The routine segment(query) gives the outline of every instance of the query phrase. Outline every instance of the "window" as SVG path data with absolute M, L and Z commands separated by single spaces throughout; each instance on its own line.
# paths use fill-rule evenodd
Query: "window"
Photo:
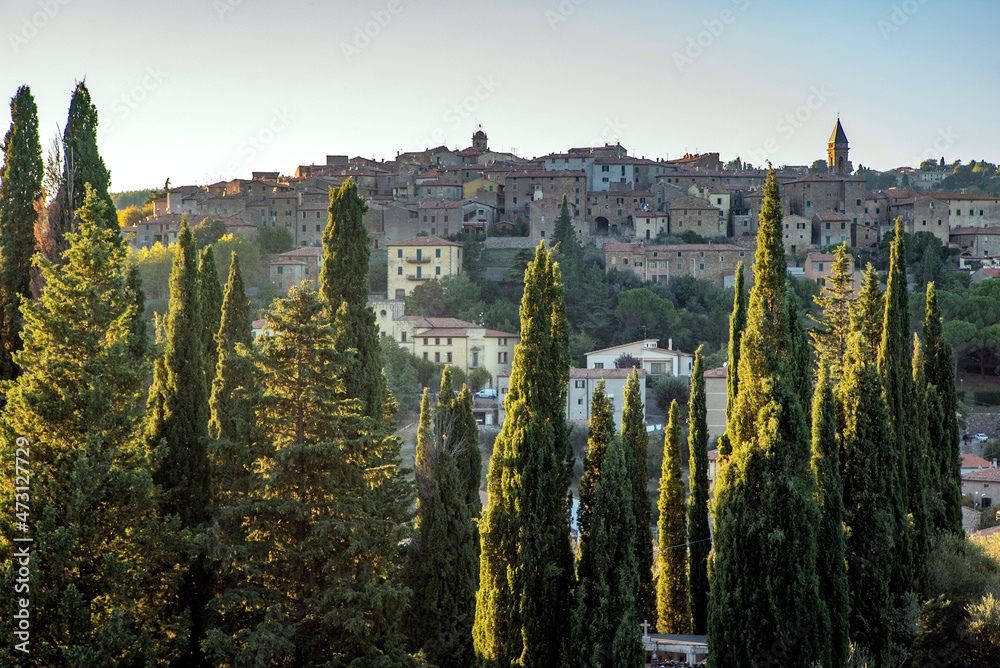
M 830 223 L 828 222 L 826 223 L 825 224 L 825 229 L 829 230 L 831 227 Z
M 856 204 L 857 206 L 861 206 L 861 199 L 857 199 L 856 202 Z
M 453 356 L 452 352 L 447 352 L 446 355 L 446 362 L 451 364 L 453 360 Z
M 402 258 L 403 256 L 403 250 L 401 249 L 397 249 L 397 258 Z M 426 221 L 426 217 L 425 215 L 425 219 Z
M 700 263 L 699 266 L 699 270 L 704 270 L 704 266 L 705 267 L 704 263 Z
M 402 266 L 398 266 L 397 269 L 397 275 L 402 276 L 403 274 L 403 268 Z
M 658 374 L 662 373 L 662 363 L 651 363 L 650 368 L 650 374 Z
M 401 340 L 402 342 L 406 342 L 407 340 L 407 334 L 405 331 L 401 333 Z
M 603 369 L 604 367 L 604 362 L 594 362 L 594 368 L 597 369 Z
M 306 230 L 306 225 L 303 224 L 302 227 L 302 232 L 305 232 Z
M 507 353 L 505 352 L 498 352 L 498 363 L 503 364 L 507 363 Z
M 811 207 L 811 200 L 807 200 L 806 202 L 806 206 L 807 208 Z
M 316 232 L 320 232 L 320 225 L 317 224 L 316 227 Z
M 429 359 L 428 353 L 427 352 L 423 352 L 423 360 L 428 361 Z
M 277 272 L 279 275 L 283 274 L 283 267 L 278 265 Z
M 435 338 L 435 344 L 433 345 L 439 346 L 440 344 L 440 338 Z
M 478 368 L 479 364 L 479 354 L 477 351 L 473 351 L 472 356 L 472 368 Z
M 820 262 L 822 263 L 818 263 L 818 271 L 822 272 L 823 270 L 824 272 L 824 263 Z
M 425 337 L 424 339 L 423 337 L 423 345 L 428 345 L 428 343 L 429 339 Z
M 439 266 L 437 267 L 435 267 L 435 274 L 439 276 L 441 275 L 441 267 Z
M 578 398 L 578 405 L 583 405 L 583 398 L 582 396 Z
M 585 386 L 585 381 L 583 380 L 575 380 L 574 383 L 574 387 L 578 389 L 586 387 Z
M 435 352 L 434 355 L 434 359 L 435 363 L 440 363 L 440 352 Z

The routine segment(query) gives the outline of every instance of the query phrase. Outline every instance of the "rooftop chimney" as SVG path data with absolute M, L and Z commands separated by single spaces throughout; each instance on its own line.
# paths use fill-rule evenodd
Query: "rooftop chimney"
M 668 338 L 668 350 L 673 350 L 672 343 L 672 338 Z

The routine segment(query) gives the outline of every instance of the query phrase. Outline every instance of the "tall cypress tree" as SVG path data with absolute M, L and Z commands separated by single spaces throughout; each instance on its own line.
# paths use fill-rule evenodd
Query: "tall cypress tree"
M 223 293 L 216 267 L 212 246 L 208 245 L 201 251 L 198 270 L 199 286 L 199 300 L 201 305 L 203 326 L 202 335 L 203 348 L 202 352 L 207 386 L 211 389 L 214 379 L 219 356 L 216 338 L 219 333 L 221 322 L 221 313 L 223 301 Z
M 731 454 L 730 421 L 735 414 L 735 407 L 739 384 L 738 372 L 740 356 L 742 335 L 747 323 L 747 298 L 744 283 L 744 272 L 743 263 L 739 261 L 735 273 L 734 305 L 729 323 L 729 333 L 727 375 L 727 399 L 726 412 L 727 428 L 719 442 L 719 450 L 720 460 Z
M 177 655 L 186 639 L 186 623 L 168 604 L 176 589 L 179 572 L 172 568 L 171 553 L 182 539 L 176 519 L 164 520 L 156 511 L 153 486 L 141 446 L 141 396 L 149 362 L 134 356 L 130 327 L 137 307 L 127 287 L 125 250 L 99 222 L 105 203 L 89 188 L 80 213 L 80 232 L 67 237 L 70 246 L 62 265 L 41 264 L 45 287 L 39 301 L 22 301 L 24 348 L 14 357 L 22 372 L 16 381 L 3 383 L 7 400 L 2 422 L 2 474 L 11 484 L 0 495 L 4 537 L 26 534 L 14 531 L 15 501 L 26 501 L 14 496 L 15 455 L 30 459 L 30 558 L 19 563 L 30 568 L 30 590 L 21 594 L 31 599 L 30 652 L 14 651 L 16 622 L 12 614 L 4 614 L 0 627 L 9 641 L 0 646 L 0 664 L 37 667 L 68 665 L 161 665 Z M 13 546 L 25 544 L 0 540 L 0 557 L 5 565 L 0 576 L 5 591 L 14 593 L 19 577 Z
M 896 558 L 896 522 L 893 512 L 895 497 L 893 486 L 895 466 L 891 429 L 881 379 L 876 367 L 874 354 L 865 335 L 866 328 L 861 327 L 850 336 L 837 394 L 843 419 L 840 466 L 843 486 L 844 522 L 847 528 L 846 548 L 850 607 L 849 630 L 851 640 L 868 651 L 877 665 L 888 665 L 894 597 L 890 587 L 893 565 Z
M 932 476 L 936 479 L 935 488 L 940 501 L 941 513 L 933 518 L 932 525 L 940 529 L 948 529 L 956 533 L 961 533 L 961 488 L 959 456 L 959 431 L 956 417 L 957 405 L 951 348 L 942 335 L 941 319 L 934 286 L 932 282 L 927 284 L 926 299 L 926 310 L 923 329 L 926 350 L 924 360 L 926 381 L 929 386 L 934 385 L 939 404 L 938 408 L 932 408 L 934 402 L 928 400 L 929 411 L 940 411 L 941 422 L 929 417 L 929 424 L 932 429 L 940 429 L 929 441 L 928 461 Z
M 707 627 L 709 587 L 708 570 L 708 557 L 711 550 L 711 535 L 708 517 L 708 507 L 709 489 L 707 444 L 708 440 L 707 413 L 702 347 L 696 349 L 692 375 L 692 384 L 689 405 L 689 444 L 690 460 L 689 466 L 690 494 L 688 506 L 689 579 L 692 632 L 701 635 L 705 634 Z
M 571 451 L 565 421 L 565 404 L 568 381 L 568 343 L 560 273 L 542 242 L 525 274 L 525 291 L 521 306 L 521 339 L 517 346 L 505 408 L 507 417 L 495 443 L 488 476 L 488 505 L 481 521 L 480 587 L 477 596 L 474 642 L 479 666 L 507 666 L 517 661 L 527 665 L 558 665 L 566 655 L 573 566 L 567 519 L 570 507 L 569 486 Z
M 636 614 L 635 596 L 639 583 L 635 553 L 636 530 L 632 509 L 631 489 L 632 483 L 629 474 L 628 456 L 621 438 L 612 437 L 606 445 L 593 491 L 593 504 L 590 516 L 590 530 L 586 541 L 581 541 L 581 559 L 589 565 L 585 573 L 581 573 L 574 619 L 571 665 L 589 666 L 606 665 L 640 668 L 644 665 L 644 649 L 641 642 Z
M 208 398 L 203 361 L 202 323 L 196 253 L 192 233 L 185 221 L 182 225 L 170 280 L 171 298 L 165 329 L 165 349 L 161 366 L 157 368 L 149 397 L 157 397 L 153 412 L 147 415 L 146 442 L 154 458 L 153 478 L 159 487 L 161 512 L 166 516 L 178 515 L 182 527 L 196 532 L 203 531 L 212 514 L 211 473 L 208 444 Z M 199 647 L 208 623 L 205 607 L 212 595 L 214 577 L 205 555 L 192 548 L 178 556 L 188 569 L 178 596 L 178 605 L 189 613 L 192 624 L 188 650 L 176 665 L 196 666 L 207 665 Z
M 902 219 L 897 219 L 895 235 L 891 246 L 882 334 L 878 357 L 878 368 L 883 379 L 886 401 L 893 430 L 894 458 L 896 463 L 894 488 L 896 499 L 894 507 L 897 529 L 896 560 L 892 580 L 893 591 L 898 597 L 908 591 L 925 592 L 927 587 L 927 563 L 926 505 L 924 501 L 923 460 L 922 438 L 918 436 L 910 404 L 916 392 L 912 375 L 908 300 L 905 271 L 905 238 Z M 912 515 L 913 529 L 909 528 L 908 513 Z
M 830 623 L 830 665 L 838 668 L 847 665 L 849 653 L 849 592 L 845 559 L 844 504 L 837 425 L 832 376 L 825 360 L 821 358 L 818 381 L 812 404 L 812 468 L 817 480 L 821 522 L 818 534 L 817 570 L 821 596 L 829 613 Z
M 589 543 L 592 529 L 591 518 L 596 500 L 596 487 L 602 471 L 604 456 L 610 442 L 615 436 L 612 402 L 605 392 L 605 383 L 601 379 L 594 391 L 591 403 L 591 411 L 589 427 L 588 450 L 584 460 L 584 469 L 579 486 L 578 530 L 581 555 L 577 568 L 577 578 L 593 584 L 595 580 L 595 572 L 594 555 L 592 550 L 583 551 L 583 546 Z M 593 591 L 587 591 L 587 599 L 590 604 L 593 595 Z
M 803 407 L 811 405 L 813 390 L 813 386 L 811 370 L 810 348 L 807 336 L 802 325 L 802 312 L 792 286 L 788 286 L 788 296 L 785 302 L 787 333 L 787 348 L 785 362 L 787 370 L 785 374 L 794 392 L 799 396 Z
M 557 247 L 561 257 L 577 262 L 581 259 L 583 250 L 573 226 L 568 204 L 567 196 L 564 194 L 562 198 L 560 213 L 554 223 L 552 239 L 553 248 Z
M 624 396 L 621 438 L 629 459 L 629 471 L 632 482 L 633 515 L 636 522 L 636 560 L 639 577 L 639 588 L 636 602 L 641 620 L 655 620 L 656 608 L 656 593 L 652 580 L 653 543 L 651 526 L 652 506 L 648 490 L 649 481 L 648 462 L 649 451 L 648 434 L 646 430 L 644 406 L 637 369 L 633 369 L 625 388 Z
M 686 493 L 681 470 L 680 437 L 681 426 L 678 405 L 674 400 L 670 407 L 668 423 L 665 429 L 664 451 L 660 483 L 658 537 L 659 542 L 658 559 L 659 564 L 657 629 L 659 633 L 681 634 L 690 633 L 691 617 L 689 594 L 687 555 L 684 547 L 687 542 Z
M 812 338 L 820 365 L 826 363 L 834 385 L 838 382 L 850 331 L 850 305 L 854 296 L 853 277 L 845 243 L 838 246 L 836 250 L 836 259 L 832 265 L 830 278 L 826 282 L 819 295 L 814 296 L 813 300 L 821 308 L 821 314 L 817 317 L 809 315 L 819 327 L 812 328 L 809 333 Z
M 865 344 L 873 360 L 877 358 L 881 344 L 885 305 L 883 295 L 881 291 L 878 274 L 873 265 L 869 263 L 863 276 L 863 286 L 851 309 L 851 332 L 861 332 Z
M 20 372 L 12 357 L 22 348 L 20 304 L 30 297 L 31 260 L 35 250 L 35 225 L 38 215 L 34 205 L 41 195 L 43 168 L 38 132 L 37 109 L 29 88 L 21 85 L 11 102 L 11 125 L 3 141 L 4 162 L 0 176 L 0 380 L 14 380 Z
M 462 440 L 470 435 L 464 433 L 456 414 L 465 405 L 457 400 L 451 388 L 450 373 L 446 369 L 437 407 L 431 410 L 426 389 L 422 401 L 418 442 L 417 464 L 419 505 L 417 539 L 412 545 L 407 569 L 409 582 L 413 592 L 407 618 L 407 630 L 413 650 L 422 650 L 428 661 L 442 668 L 467 668 L 473 661 L 472 632 L 478 562 L 476 536 L 467 499 L 467 490 L 455 457 L 470 445 Z
M 150 349 L 148 328 L 145 313 L 145 305 L 146 299 L 138 269 L 134 264 L 128 268 L 126 280 L 126 290 L 131 297 L 135 306 L 130 326 L 131 353 L 135 360 L 145 360 Z
M 825 665 L 829 660 L 827 614 L 820 598 L 816 569 L 819 510 L 815 497 L 817 487 L 810 466 L 808 423 L 800 398 L 787 379 L 786 263 L 783 243 L 778 185 L 772 170 L 767 177 L 754 267 L 755 283 L 750 293 L 746 327 L 741 340 L 738 393 L 734 412 L 727 421 L 733 453 L 721 469 L 716 488 L 714 562 L 709 608 L 708 638 L 713 650 L 709 660 L 712 666 L 753 665 L 782 647 L 781 665 L 806 667 L 817 661 Z

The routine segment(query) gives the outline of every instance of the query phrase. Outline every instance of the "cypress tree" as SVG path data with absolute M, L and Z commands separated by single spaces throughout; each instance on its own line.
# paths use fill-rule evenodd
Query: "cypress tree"
M 147 322 L 145 316 L 145 305 L 146 299 L 138 269 L 134 264 L 127 269 L 126 289 L 134 304 L 133 317 L 130 323 L 130 347 L 133 358 L 138 361 L 145 360 L 150 348 Z
M 817 571 L 821 595 L 830 617 L 830 665 L 838 668 L 847 665 L 849 654 L 849 592 L 845 559 L 844 504 L 836 416 L 836 406 L 833 394 L 833 379 L 825 361 L 821 359 L 818 380 L 812 404 L 812 468 L 817 480 L 821 522 L 818 533 Z
M 645 421 L 645 413 L 637 369 L 633 369 L 624 391 L 623 414 L 621 438 L 629 459 L 629 471 L 632 482 L 633 515 L 636 522 L 636 560 L 639 577 L 639 588 L 636 602 L 640 617 L 644 620 L 655 620 L 656 608 L 656 593 L 652 577 L 653 543 L 651 523 L 652 510 L 649 492 L 648 453 L 649 447 Z
M 165 329 L 165 349 L 161 366 L 156 369 L 150 400 L 156 395 L 153 412 L 147 414 L 146 443 L 154 458 L 153 478 L 160 490 L 160 507 L 162 515 L 179 517 L 181 527 L 198 533 L 204 530 L 212 514 L 211 481 L 211 466 L 208 447 L 208 400 L 202 354 L 202 338 L 203 324 L 199 299 L 199 285 L 193 236 L 185 221 L 182 225 L 170 280 L 171 298 Z M 178 556 L 188 569 L 178 596 L 178 605 L 189 614 L 192 626 L 187 652 L 176 665 L 194 666 L 207 665 L 199 647 L 208 623 L 205 607 L 212 596 L 214 576 L 205 554 L 192 547 Z
M 711 548 L 711 535 L 708 517 L 708 506 L 709 490 L 707 444 L 708 438 L 706 397 L 705 390 L 702 347 L 696 349 L 692 375 L 692 384 L 689 405 L 689 444 L 690 460 L 689 467 L 690 493 L 688 508 L 688 563 L 690 595 L 690 606 L 692 618 L 692 633 L 705 635 L 707 625 L 709 587 L 708 570 L 708 559 Z
M 729 325 L 728 359 L 727 366 L 727 400 L 726 411 L 727 429 L 720 439 L 719 444 L 719 452 L 720 460 L 725 459 L 732 452 L 730 432 L 731 420 L 735 413 L 736 398 L 738 394 L 739 381 L 738 374 L 742 335 L 747 323 L 747 298 L 744 285 L 744 270 L 742 262 L 738 262 L 735 273 L 735 280 L 734 303 Z
M 30 297 L 31 260 L 35 250 L 35 224 L 38 218 L 35 204 L 41 195 L 43 168 L 38 132 L 37 108 L 28 86 L 21 86 L 11 101 L 11 125 L 5 137 L 3 146 L 4 160 L 0 178 L 0 380 L 14 380 L 20 372 L 12 357 L 22 348 L 20 304 Z
M 223 292 L 217 271 L 212 246 L 208 245 L 201 251 L 198 270 L 199 286 L 199 300 L 201 305 L 203 326 L 202 333 L 203 351 L 202 351 L 207 387 L 211 389 L 214 379 L 219 356 L 216 338 L 219 333 L 221 322 L 221 312 L 223 301 Z
M 668 424 L 665 429 L 664 451 L 660 483 L 658 535 L 658 554 L 659 570 L 657 606 L 658 610 L 657 629 L 659 633 L 685 634 L 690 632 L 691 618 L 688 579 L 687 550 L 686 492 L 681 470 L 680 437 L 681 428 L 678 404 L 674 400 L 670 407 Z
M 878 274 L 873 265 L 869 263 L 863 276 L 863 286 L 851 309 L 851 332 L 861 332 L 865 344 L 873 360 L 877 358 L 881 345 L 884 314 L 884 297 L 881 292 Z
M 24 529 L 14 532 L 15 507 L 14 482 L 15 455 L 29 459 L 31 558 L 20 563 L 30 568 L 31 618 L 29 652 L 14 651 L 16 620 L 5 613 L 0 626 L 8 640 L 0 649 L 0 664 L 37 667 L 72 665 L 160 665 L 176 656 L 186 640 L 186 621 L 168 607 L 179 576 L 169 556 L 183 538 L 176 519 L 166 521 L 157 514 L 152 484 L 141 445 L 141 394 L 149 363 L 134 356 L 130 327 L 137 307 L 126 286 L 126 254 L 113 233 L 99 225 L 105 203 L 89 188 L 80 213 L 80 232 L 68 235 L 69 248 L 62 265 L 40 264 L 45 286 L 39 301 L 22 301 L 24 348 L 14 356 L 22 375 L 2 387 L 7 397 L 2 423 L 2 473 L 11 484 L 0 493 L 1 525 L 5 536 L 27 535 Z M 0 574 L 6 592 L 14 592 L 19 576 L 13 547 L 25 544 L 0 540 L 0 557 L 5 565 Z M 14 453 L 22 446 L 30 453 Z
M 560 273 L 542 242 L 525 274 L 525 289 L 521 307 L 521 339 L 516 348 L 509 389 L 505 404 L 507 417 L 495 443 L 488 476 L 488 505 L 481 521 L 480 583 L 477 598 L 474 644 L 479 666 L 507 666 L 517 661 L 525 665 L 558 665 L 565 657 L 569 635 L 569 618 L 573 565 L 567 520 L 570 506 L 569 487 L 571 452 L 565 421 L 565 405 L 568 381 L 568 343 Z
M 459 479 L 463 486 L 465 501 L 471 518 L 479 519 L 482 511 L 482 504 L 479 491 L 482 472 L 482 455 L 479 445 L 478 427 L 473 410 L 473 396 L 471 390 L 464 385 L 455 402 L 456 409 L 452 429 L 452 439 L 461 446 L 455 454 L 456 463 L 459 473 Z M 474 524 L 475 546 L 478 555 L 479 544 L 478 531 Z
M 936 478 L 935 489 L 940 501 L 941 513 L 932 518 L 932 526 L 961 534 L 961 491 L 958 423 L 956 417 L 957 405 L 951 348 L 942 335 L 941 319 L 933 283 L 928 283 L 926 294 L 926 310 L 923 330 L 926 349 L 924 361 L 927 386 L 934 386 L 939 405 L 937 409 L 932 408 L 933 402 L 928 399 L 929 424 L 932 429 L 940 429 L 929 438 L 928 462 L 932 477 Z M 931 410 L 940 410 L 940 423 L 930 416 Z
M 593 491 L 594 502 L 590 516 L 590 531 L 586 541 L 581 541 L 581 559 L 590 565 L 585 574 L 581 573 L 577 597 L 578 607 L 574 614 L 572 665 L 588 666 L 609 665 L 637 668 L 644 666 L 645 652 L 641 642 L 636 614 L 636 594 L 639 583 L 635 553 L 636 531 L 632 508 L 628 455 L 622 440 L 612 436 L 604 451 Z
M 591 520 L 596 500 L 596 489 L 603 467 L 603 461 L 608 445 L 615 436 L 612 402 L 605 392 L 605 382 L 600 380 L 592 396 L 588 444 L 588 450 L 584 460 L 584 469 L 579 486 L 578 530 L 581 555 L 577 568 L 577 579 L 592 583 L 596 582 L 592 550 L 583 551 L 583 546 L 590 542 L 592 526 Z M 589 605 L 594 592 L 588 590 L 587 598 Z
M 749 295 L 746 326 L 741 341 L 738 396 L 727 424 L 733 452 L 720 472 L 716 488 L 714 558 L 709 610 L 708 640 L 713 649 L 709 660 L 711 666 L 750 665 L 771 659 L 777 651 L 783 666 L 806 666 L 829 662 L 827 614 L 820 598 L 816 569 L 819 510 L 815 499 L 816 485 L 810 466 L 808 423 L 799 396 L 787 377 L 786 263 L 782 237 L 780 199 L 774 173 L 768 172 L 754 267 L 755 283 Z
M 886 401 L 893 430 L 894 458 L 896 463 L 894 489 L 896 498 L 894 506 L 897 530 L 896 560 L 892 580 L 892 590 L 898 597 L 909 591 L 925 592 L 927 587 L 926 559 L 928 548 L 926 529 L 926 506 L 924 502 L 923 459 L 922 439 L 918 437 L 910 404 L 916 392 L 913 382 L 909 330 L 909 314 L 905 270 L 905 242 L 902 219 L 897 219 L 895 235 L 891 247 L 881 342 L 878 357 L 878 368 L 883 379 Z M 913 529 L 909 528 L 908 513 L 912 514 Z
M 847 528 L 846 547 L 850 606 L 849 629 L 851 641 L 867 650 L 877 665 L 888 665 L 894 598 L 890 585 L 896 550 L 896 521 L 893 514 L 895 465 L 891 429 L 882 384 L 868 340 L 863 331 L 856 331 L 849 337 L 841 381 L 836 390 L 843 420 L 840 468 L 843 485 L 844 522 Z
M 568 259 L 579 263 L 583 251 L 573 226 L 568 204 L 567 196 L 564 194 L 562 198 L 560 213 L 554 223 L 552 239 L 553 249 L 557 249 L 564 262 Z
M 826 282 L 819 295 L 814 296 L 813 300 L 822 309 L 819 317 L 809 316 L 819 326 L 811 329 L 809 333 L 812 338 L 820 365 L 827 364 L 833 385 L 838 382 L 850 331 L 850 307 L 854 294 L 853 277 L 845 243 L 838 246 L 836 250 L 836 259 L 832 265 L 830 278 Z
M 407 568 L 412 594 L 407 629 L 413 650 L 422 650 L 427 660 L 441 668 L 467 668 L 473 661 L 472 634 L 478 561 L 475 532 L 467 499 L 467 492 L 455 456 L 469 446 L 461 429 L 457 430 L 456 409 L 464 409 L 464 404 L 458 402 L 452 390 L 450 373 L 446 367 L 437 406 L 432 417 L 426 388 L 422 400 L 417 458 L 419 512 L 417 518 L 418 533 Z
M 785 362 L 787 369 L 785 374 L 792 389 L 800 398 L 803 407 L 808 407 L 811 403 L 813 391 L 811 368 L 810 348 L 806 334 L 802 324 L 802 316 L 800 307 L 792 286 L 788 286 L 788 297 L 785 301 L 787 332 L 787 348 Z

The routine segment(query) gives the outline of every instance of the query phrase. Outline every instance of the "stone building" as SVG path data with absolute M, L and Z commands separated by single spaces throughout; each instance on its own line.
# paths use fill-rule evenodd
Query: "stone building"
M 606 270 L 631 271 L 644 281 L 667 282 L 673 278 L 688 276 L 708 280 L 720 287 L 732 287 L 735 283 L 735 271 L 738 263 L 743 262 L 744 278 L 748 285 L 752 279 L 751 267 L 754 260 L 754 251 L 731 244 L 691 244 L 667 245 L 628 243 L 606 243 L 603 248 Z

